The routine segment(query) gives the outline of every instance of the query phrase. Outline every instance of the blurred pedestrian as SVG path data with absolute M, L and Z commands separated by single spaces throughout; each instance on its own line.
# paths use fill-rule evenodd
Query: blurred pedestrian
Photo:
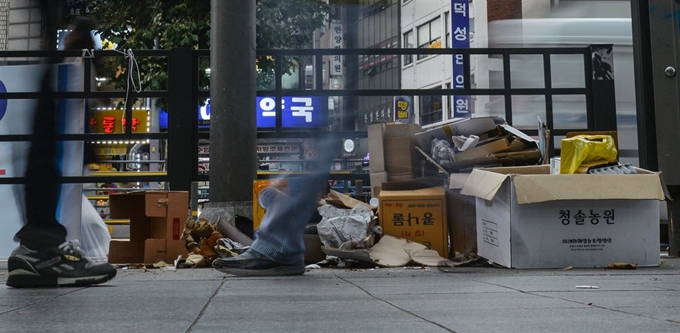
M 254 241 L 247 251 L 235 257 L 221 258 L 213 261 L 213 267 L 224 273 L 241 276 L 269 276 L 302 275 L 306 269 L 304 258 L 305 247 L 304 240 L 304 229 L 317 211 L 317 205 L 319 196 L 328 192 L 329 188 L 328 182 L 333 154 L 332 139 L 320 144 L 321 155 L 318 161 L 317 170 L 290 181 L 288 194 L 282 191 L 282 182 L 274 182 L 260 192 L 259 202 L 266 210 L 262 223 L 256 232 Z
M 52 64 L 49 64 L 41 82 L 41 91 L 33 122 L 33 132 L 25 176 L 25 224 L 14 237 L 21 244 L 11 254 L 8 260 L 8 278 L 6 284 L 12 287 L 41 287 L 75 285 L 83 286 L 102 283 L 111 280 L 116 274 L 116 268 L 110 264 L 96 262 L 89 258 L 80 247 L 78 240 L 66 240 L 67 230 L 56 218 L 60 195 L 61 162 L 57 152 L 57 101 L 51 88 L 56 75 Z M 84 48 L 93 49 L 95 44 L 90 32 L 95 28 L 91 20 L 78 19 L 70 27 L 71 31 L 65 39 L 65 50 L 74 50 Z M 85 158 L 87 162 L 92 156 Z M 59 59 L 52 59 L 51 63 Z

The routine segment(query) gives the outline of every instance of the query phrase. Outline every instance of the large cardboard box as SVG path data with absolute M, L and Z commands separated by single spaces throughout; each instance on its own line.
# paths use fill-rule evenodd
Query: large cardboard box
M 368 126 L 369 153 L 370 157 L 369 168 L 371 173 L 390 172 L 390 167 L 396 168 L 413 167 L 412 160 L 400 160 L 399 163 L 395 163 L 395 159 L 399 159 L 404 155 L 411 157 L 415 156 L 412 152 L 415 145 L 415 134 L 421 131 L 420 125 L 416 124 L 388 123 L 377 123 Z M 404 144 L 411 148 L 401 147 Z M 399 173 L 399 170 L 391 170 L 394 172 Z
M 384 234 L 410 240 L 425 245 L 429 248 L 437 251 L 444 259 L 449 257 L 448 234 L 448 228 L 446 216 L 446 196 L 443 186 L 431 187 L 435 185 L 442 185 L 444 181 L 435 177 L 424 179 L 417 179 L 412 181 L 388 183 L 384 183 L 379 196 L 379 220 Z
M 110 214 L 112 219 L 130 219 L 130 241 L 112 240 L 109 252 L 109 263 L 154 263 L 162 260 L 171 264 L 178 256 L 187 254 L 184 244 L 181 238 L 185 222 L 188 217 L 189 207 L 188 192 L 180 191 L 141 191 L 122 194 L 113 194 L 109 196 Z
M 446 191 L 448 227 L 451 251 L 451 257 L 454 257 L 456 252 L 462 254 L 473 253 L 477 253 L 476 209 L 476 201 L 475 197 L 464 195 L 460 193 L 462 188 L 469 177 L 470 173 L 454 173 L 449 176 L 449 186 Z
M 659 200 L 665 200 L 664 187 L 658 173 L 638 169 L 638 174 L 602 175 L 579 174 L 571 175 L 549 175 L 549 165 L 474 169 L 460 193 L 476 197 L 477 242 L 479 255 L 502 266 L 513 268 L 603 267 L 614 262 L 624 262 L 641 266 L 658 266 L 660 258 L 659 215 Z

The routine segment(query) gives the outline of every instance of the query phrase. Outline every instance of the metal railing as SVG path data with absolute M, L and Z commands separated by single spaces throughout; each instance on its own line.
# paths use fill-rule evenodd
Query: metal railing
M 568 48 L 514 48 L 502 49 L 494 48 L 472 49 L 338 49 L 258 50 L 256 55 L 273 57 L 276 76 L 274 91 L 257 91 L 257 96 L 274 96 L 279 100 L 284 96 L 416 96 L 491 95 L 504 96 L 505 120 L 512 125 L 513 121 L 512 95 L 539 95 L 545 97 L 546 123 L 554 136 L 565 135 L 568 131 L 616 129 L 616 124 L 598 122 L 593 107 L 597 95 L 591 81 L 592 76 L 591 51 L 588 46 Z M 139 182 L 169 182 L 171 189 L 190 191 L 193 182 L 209 180 L 209 176 L 198 171 L 198 140 L 209 140 L 209 132 L 199 131 L 198 116 L 199 99 L 210 97 L 208 89 L 200 89 L 198 81 L 199 62 L 202 57 L 209 57 L 209 50 L 174 49 L 170 50 L 141 50 L 133 52 L 136 57 L 159 57 L 167 59 L 167 90 L 117 91 L 93 91 L 86 79 L 83 92 L 55 92 L 55 97 L 75 99 L 90 98 L 127 98 L 125 118 L 128 124 L 132 123 L 133 100 L 139 98 L 166 99 L 169 124 L 167 132 L 151 133 L 133 133 L 130 126 L 125 126 L 125 133 L 103 134 L 64 134 L 56 136 L 58 140 L 104 141 L 119 140 L 166 140 L 168 152 L 166 162 L 167 174 L 124 173 L 94 174 L 81 177 L 63 177 L 64 183 Z M 463 55 L 465 78 L 463 89 L 323 89 L 323 56 L 397 55 L 400 60 L 402 55 L 421 55 Z M 585 86 L 581 88 L 552 88 L 550 56 L 563 54 L 582 55 L 584 63 Z M 587 128 L 555 128 L 553 118 L 553 107 L 552 100 L 554 95 L 584 95 L 586 100 Z M 545 88 L 512 88 L 511 81 L 510 58 L 514 55 L 542 55 Z M 283 90 L 281 81 L 282 59 L 287 56 L 304 56 L 314 58 L 314 89 Z M 502 58 L 504 88 L 472 88 L 470 81 L 470 59 L 472 55 L 494 56 Z M 306 138 L 327 134 L 345 137 L 366 138 L 366 131 L 330 131 L 326 128 L 314 130 L 289 130 L 282 127 L 281 104 L 277 102 L 276 127 L 271 130 L 258 130 L 257 138 Z M 81 57 L 82 51 L 0 51 L 0 58 L 10 59 L 16 57 L 48 58 L 53 57 Z M 0 92 L 0 99 L 38 99 L 40 92 Z M 368 173 L 349 173 L 332 174 L 333 179 L 360 180 L 367 186 Z M 30 141 L 32 134 L 0 135 L 0 142 Z M 125 56 L 117 51 L 93 51 L 94 57 L 120 57 Z M 0 184 L 14 184 L 23 183 L 23 177 L 0 177 Z M 85 79 L 90 76 L 90 58 L 85 58 Z M 528 135 L 537 135 L 537 130 L 526 130 Z M 134 161 L 143 164 L 150 161 Z M 550 149 L 554 151 L 554 141 Z M 258 177 L 266 178 L 264 174 Z

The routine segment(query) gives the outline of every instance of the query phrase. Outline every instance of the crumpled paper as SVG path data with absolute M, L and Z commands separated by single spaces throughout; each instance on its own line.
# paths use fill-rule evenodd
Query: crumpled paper
M 372 226 L 371 222 L 374 218 L 374 214 L 371 208 L 365 205 L 356 205 L 353 209 L 340 208 L 327 204 L 322 206 L 318 210 L 323 219 L 317 225 L 318 234 L 322 243 L 327 247 L 340 248 L 347 248 L 342 245 L 348 242 L 356 242 L 366 238 L 369 234 L 369 231 Z

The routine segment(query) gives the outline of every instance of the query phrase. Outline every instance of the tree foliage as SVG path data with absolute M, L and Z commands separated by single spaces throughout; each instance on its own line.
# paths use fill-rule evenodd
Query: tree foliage
M 92 0 L 89 5 L 89 16 L 96 21 L 103 40 L 118 50 L 163 49 L 183 48 L 206 49 L 210 48 L 210 0 L 144 0 L 126 1 Z M 256 0 L 256 42 L 259 49 L 300 48 L 309 46 L 314 30 L 323 26 L 329 7 L 323 0 Z M 137 57 L 143 90 L 162 90 L 167 88 L 167 64 L 166 59 Z M 122 57 L 103 60 L 100 74 L 109 78 L 117 88 L 126 87 L 126 75 L 121 75 L 128 69 L 127 60 Z M 273 65 L 270 58 L 258 59 L 258 65 L 261 75 L 266 76 L 271 73 Z M 285 59 L 286 68 L 289 72 L 294 63 L 291 59 Z M 208 77 L 203 75 L 200 80 L 201 86 L 206 87 L 208 83 Z M 207 68 L 209 60 L 203 59 L 200 66 Z

